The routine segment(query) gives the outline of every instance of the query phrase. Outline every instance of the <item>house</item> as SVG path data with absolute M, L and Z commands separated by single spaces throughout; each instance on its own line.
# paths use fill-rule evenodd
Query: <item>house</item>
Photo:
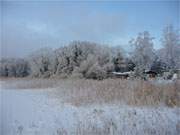
M 145 73 L 149 78 L 155 78 L 157 76 L 157 72 L 153 70 L 146 70 Z

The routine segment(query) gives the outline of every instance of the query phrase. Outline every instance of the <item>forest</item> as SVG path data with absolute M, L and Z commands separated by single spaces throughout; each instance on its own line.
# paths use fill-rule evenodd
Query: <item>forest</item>
M 68 44 L 57 49 L 46 48 L 42 48 L 36 51 L 24 58 L 1 58 L 0 63 L 0 76 L 3 77 L 26 77 L 26 76 L 43 78 L 56 77 L 61 78 L 74 77 L 92 79 L 104 79 L 109 77 L 109 73 L 116 72 L 124 72 L 133 71 L 133 76 L 136 77 L 143 78 L 145 70 L 153 70 L 157 72 L 161 76 L 167 71 L 172 73 L 176 70 L 180 68 L 180 36 L 179 31 L 174 29 L 172 25 L 167 25 L 164 29 L 162 33 L 161 42 L 162 49 L 154 49 L 154 39 L 148 31 L 141 32 L 134 38 L 129 41 L 129 45 L 134 49 L 129 53 L 125 53 L 120 46 L 109 46 L 87 41 L 73 41 Z

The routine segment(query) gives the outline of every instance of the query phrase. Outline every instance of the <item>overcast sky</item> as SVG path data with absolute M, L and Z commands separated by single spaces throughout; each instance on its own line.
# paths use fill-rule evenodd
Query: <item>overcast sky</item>
M 128 42 L 131 38 L 136 36 L 140 32 L 145 30 L 149 31 L 152 36 L 156 37 L 155 42 L 155 48 L 161 48 L 159 41 L 161 37 L 163 27 L 171 23 L 176 29 L 180 28 L 180 3 L 178 0 L 162 1 L 134 1 L 125 2 L 121 1 L 117 2 L 63 2 L 54 1 L 54 2 L 39 0 L 38 2 L 32 1 L 28 1 L 13 2 L 1 1 L 1 56 L 6 57 L 22 57 L 40 48 L 45 47 L 57 48 L 74 40 L 84 40 L 91 41 L 103 44 L 114 45 L 120 45 L 127 50 L 129 49 Z

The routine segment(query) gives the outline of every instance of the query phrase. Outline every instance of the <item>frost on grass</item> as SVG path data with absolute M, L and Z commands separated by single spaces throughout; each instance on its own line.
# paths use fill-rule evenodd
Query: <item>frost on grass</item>
M 93 105 L 76 107 L 66 103 L 61 103 L 58 99 L 52 98 L 47 98 L 49 94 L 53 90 L 38 90 L 34 91 L 28 90 L 22 91 L 10 90 L 6 90 L 2 93 L 12 99 L 9 103 L 7 98 L 3 100 L 6 101 L 6 105 L 10 104 L 14 107 L 10 110 L 4 106 L 3 121 L 6 117 L 6 119 L 9 123 L 4 122 L 3 128 L 4 126 L 3 134 L 10 135 L 30 135 L 34 134 L 39 135 L 65 135 L 119 135 L 123 134 L 130 135 L 142 134 L 155 135 L 163 134 L 174 135 L 179 134 L 180 114 L 180 108 L 154 107 L 132 107 L 124 105 L 110 105 L 106 104 L 102 105 Z M 11 117 L 7 117 L 7 113 L 13 113 Z
M 39 135 L 47 135 L 51 134 L 58 135 L 105 135 L 136 135 L 140 134 L 157 135 L 162 134 L 175 135 L 180 133 L 180 120 L 179 97 L 179 82 L 164 84 L 157 84 L 157 83 L 139 80 L 123 80 L 111 79 L 100 81 L 79 79 L 65 80 L 38 79 L 32 80 L 31 79 L 23 80 L 11 79 L 13 80 L 4 80 L 1 84 L 2 86 L 0 92 L 2 99 L 1 125 L 2 129 L 2 134 L 11 135 L 30 135 L 34 134 Z M 51 86 L 46 88 L 45 86 Z
M 163 82 L 158 80 L 147 81 L 139 80 L 131 80 L 111 79 L 107 79 L 100 81 L 95 80 L 77 79 L 26 79 L 12 79 L 4 80 L 3 87 L 10 89 L 40 89 L 51 88 L 55 89 L 54 94 L 57 98 L 62 99 L 63 97 L 64 102 L 67 102 L 77 106 L 85 105 L 100 104 L 110 104 L 114 103 L 114 104 L 138 106 L 157 106 L 180 107 L 180 80 L 174 81 Z

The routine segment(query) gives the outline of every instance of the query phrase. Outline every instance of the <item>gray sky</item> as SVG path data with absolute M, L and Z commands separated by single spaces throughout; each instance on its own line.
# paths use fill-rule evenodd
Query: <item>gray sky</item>
M 68 2 L 56 1 L 52 2 L 43 0 L 41 1 L 22 1 L 18 2 L 14 1 L 1 1 L 1 36 L 1 56 L 6 57 L 22 57 L 40 48 L 45 47 L 57 48 L 74 40 L 86 40 L 103 44 L 113 45 L 121 45 L 126 50 L 131 49 L 127 44 L 129 40 L 140 32 L 147 30 L 151 33 L 152 36 L 156 37 L 155 42 L 155 48 L 161 48 L 159 41 L 162 33 L 162 28 L 168 24 L 173 24 L 175 28 L 180 28 L 179 16 L 180 4 L 178 0 L 164 1 L 143 1 L 135 2 L 137 1 L 122 2 Z

